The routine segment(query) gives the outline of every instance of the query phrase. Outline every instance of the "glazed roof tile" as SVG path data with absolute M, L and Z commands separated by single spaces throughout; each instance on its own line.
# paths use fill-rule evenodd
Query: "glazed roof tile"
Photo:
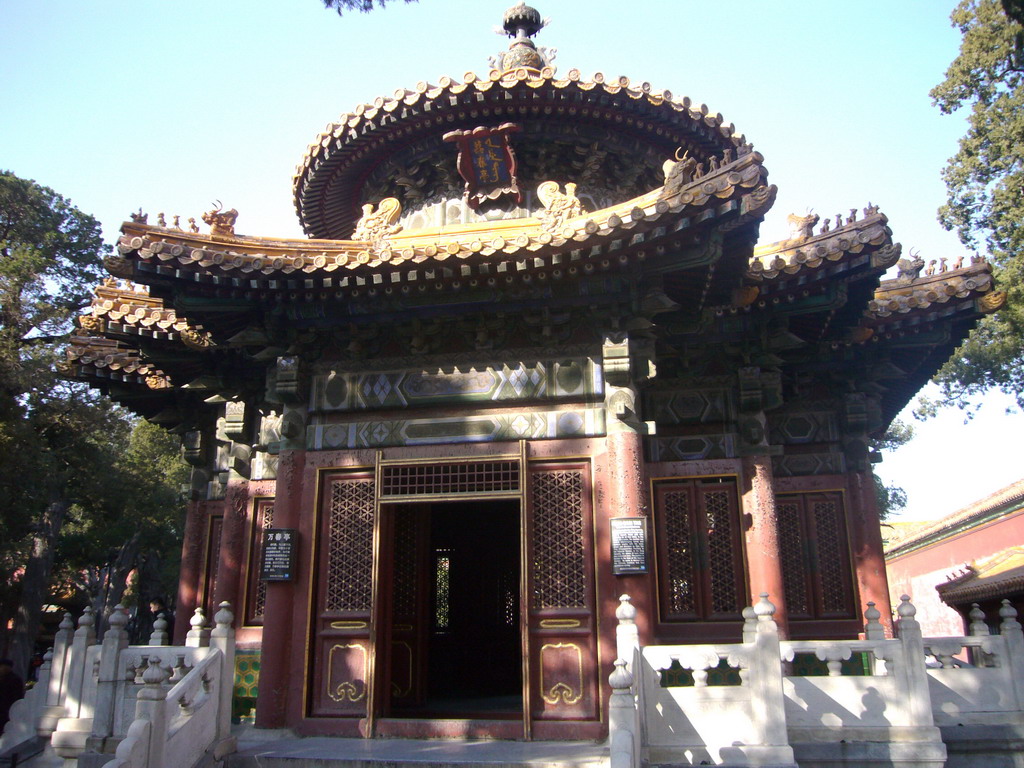
M 127 347 L 114 340 L 97 336 L 91 336 L 80 330 L 71 336 L 66 359 L 62 364 L 62 372 L 88 379 L 114 381 L 142 385 L 151 390 L 169 389 L 171 385 L 169 378 L 152 363 L 142 358 L 138 350 Z
M 421 81 L 414 89 L 399 89 L 390 97 L 379 97 L 371 104 L 363 104 L 328 125 L 309 146 L 292 179 L 296 210 L 305 231 L 317 237 L 337 237 L 350 229 L 358 209 L 358 181 L 345 177 L 345 168 L 386 151 L 385 145 L 399 135 L 407 142 L 411 134 L 455 128 L 473 121 L 522 118 L 535 114 L 570 119 L 587 118 L 645 133 L 665 144 L 704 146 L 704 153 L 750 146 L 720 114 L 712 114 L 706 105 L 695 105 L 687 96 L 677 100 L 669 91 L 656 91 L 647 81 L 635 86 L 627 77 L 607 78 L 599 72 L 588 81 L 574 68 L 563 78 L 556 78 L 550 67 L 537 72 L 522 68 L 506 72 L 492 71 L 484 78 L 468 72 L 461 81 L 443 76 L 436 86 Z
M 982 498 L 946 516 L 922 524 L 907 531 L 899 531 L 890 541 L 886 551 L 886 557 L 895 557 L 919 546 L 950 537 L 988 519 L 993 515 L 1012 512 L 1024 505 L 1024 479 L 1021 479 Z
M 759 282 L 778 281 L 847 260 L 848 256 L 866 251 L 872 254 L 871 267 L 884 270 L 895 264 L 900 254 L 900 246 L 891 242 L 891 231 L 887 225 L 887 218 L 874 207 L 864 208 L 864 218 L 858 220 L 853 217 L 835 230 L 796 237 L 756 247 L 747 274 L 748 278 Z
M 91 334 L 109 333 L 113 335 L 131 334 L 170 339 L 180 338 L 186 345 L 195 348 L 205 348 L 213 345 L 209 334 L 179 315 L 174 309 L 165 307 L 163 301 L 150 295 L 147 288 L 109 278 L 96 288 L 89 313 L 79 317 L 79 327 Z
M 1004 597 L 1012 593 L 1024 591 L 1024 547 L 1014 546 L 987 557 L 976 560 L 966 566 L 964 572 L 955 575 L 946 582 L 935 586 L 942 600 L 947 603 L 954 604 Z
M 439 267 L 456 263 L 496 265 L 502 261 L 513 262 L 518 272 L 550 268 L 569 252 L 584 260 L 628 246 L 625 250 L 671 237 L 698 224 L 730 214 L 751 219 L 762 216 L 774 200 L 775 187 L 766 185 L 762 156 L 751 151 L 694 180 L 667 197 L 663 186 L 633 199 L 570 219 L 552 232 L 535 217 L 399 232 L 375 242 L 347 240 L 278 240 L 237 236 L 229 237 L 187 233 L 179 230 L 126 221 L 117 245 L 118 255 L 106 259 L 109 272 L 128 279 L 140 277 L 132 262 L 145 262 L 164 273 L 179 272 L 188 280 L 197 275 L 241 279 L 267 288 L 292 286 L 270 284 L 284 276 L 339 277 L 349 274 L 369 275 Z
M 912 281 L 888 280 L 881 283 L 865 313 L 865 320 L 878 324 L 888 318 L 926 309 L 938 304 L 946 304 L 955 299 L 979 299 L 978 311 L 984 313 L 995 312 L 1005 301 L 1005 294 L 991 292 L 994 285 L 990 265 L 984 261 L 946 272 L 917 278 Z

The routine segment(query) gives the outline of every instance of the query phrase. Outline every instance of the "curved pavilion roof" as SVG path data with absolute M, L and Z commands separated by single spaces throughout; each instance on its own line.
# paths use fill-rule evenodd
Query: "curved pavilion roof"
M 776 198 L 762 156 L 718 114 L 629 79 L 582 78 L 575 69 L 560 79 L 521 35 L 504 58 L 517 66 L 395 92 L 334 121 L 310 146 L 294 177 L 295 204 L 309 239 L 256 238 L 234 233 L 233 224 L 216 224 L 208 234 L 134 221 L 124 223 L 115 254 L 105 262 L 113 278 L 100 287 L 70 346 L 65 371 L 89 382 L 152 420 L 186 429 L 202 406 L 258 389 L 272 360 L 313 343 L 340 356 L 366 354 L 367 329 L 382 324 L 392 342 L 427 317 L 457 326 L 497 314 L 504 327 L 510 318 L 602 317 L 654 341 L 663 377 L 694 374 L 695 350 L 702 350 L 712 376 L 728 348 L 751 364 L 777 369 L 804 390 L 815 380 L 826 392 L 840 380 L 878 396 L 883 427 L 946 360 L 981 315 L 997 310 L 1006 297 L 994 291 L 990 266 L 982 262 L 944 269 L 903 268 L 895 281 L 882 278 L 902 255 L 884 215 L 872 205 L 813 231 L 819 217 L 799 218 L 790 239 L 755 247 L 760 223 Z M 521 207 L 508 218 L 421 226 L 415 217 L 388 218 L 386 228 L 373 230 L 366 221 L 463 194 L 447 132 L 514 121 L 523 125 L 512 141 L 520 163 L 520 182 L 544 204 Z M 577 206 L 558 214 L 536 185 L 555 185 L 556 197 L 572 200 L 577 181 L 581 196 L 592 186 L 618 195 L 593 211 Z
M 403 89 L 340 116 L 311 142 L 293 178 L 295 206 L 305 232 L 315 238 L 337 239 L 350 236 L 363 202 L 366 180 L 378 167 L 401 159 L 400 169 L 444 156 L 454 158 L 452 146 L 443 144 L 441 133 L 501 121 L 543 121 L 543 132 L 526 130 L 514 141 L 517 154 L 527 153 L 531 145 L 565 135 L 582 149 L 599 140 L 603 149 L 628 154 L 631 163 L 645 161 L 656 170 L 681 147 L 700 162 L 750 145 L 720 114 L 711 114 L 706 105 L 695 105 L 688 97 L 676 98 L 668 91 L 655 91 L 648 82 L 634 84 L 627 77 L 605 78 L 600 72 L 587 81 L 574 68 L 560 79 L 549 66 L 539 71 L 522 67 L 509 71 L 491 70 L 484 78 L 468 72 L 461 82 L 444 76 L 436 86 L 421 81 L 414 89 Z M 410 147 L 415 149 L 410 158 L 399 155 Z

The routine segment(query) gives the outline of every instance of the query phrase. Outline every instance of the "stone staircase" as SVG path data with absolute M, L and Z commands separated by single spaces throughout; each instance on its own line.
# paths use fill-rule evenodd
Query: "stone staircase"
M 609 751 L 607 745 L 584 742 L 455 741 L 391 739 L 345 739 L 320 737 L 251 741 L 241 734 L 237 753 L 225 757 L 224 768 L 427 768 L 572 768 L 609 768 Z

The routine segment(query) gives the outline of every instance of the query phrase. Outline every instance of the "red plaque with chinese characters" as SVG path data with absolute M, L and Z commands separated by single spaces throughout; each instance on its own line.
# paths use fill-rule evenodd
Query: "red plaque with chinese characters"
M 494 128 L 478 127 L 469 130 L 458 130 L 447 133 L 443 137 L 446 142 L 457 142 L 459 150 L 457 165 L 460 174 L 466 182 L 465 195 L 472 208 L 477 209 L 487 200 L 495 200 L 505 195 L 513 195 L 517 204 L 523 199 L 516 179 L 516 159 L 509 140 L 509 134 L 520 131 L 520 126 L 513 123 L 505 123 Z

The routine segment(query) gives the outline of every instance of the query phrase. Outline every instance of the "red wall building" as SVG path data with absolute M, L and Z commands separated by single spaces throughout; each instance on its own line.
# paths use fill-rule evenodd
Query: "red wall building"
M 972 602 L 986 603 L 1019 592 L 1020 587 L 1007 584 L 1007 571 L 1014 566 L 1008 558 L 1015 546 L 1024 543 L 1024 480 L 1020 480 L 943 518 L 903 528 L 889 538 L 886 548 L 886 560 L 892 604 L 899 604 L 899 595 L 908 594 L 918 610 L 917 617 L 926 636 L 959 635 L 965 631 L 964 617 Z M 972 583 L 971 593 L 965 589 L 968 578 Z M 986 613 L 990 619 L 994 616 L 990 605 Z

